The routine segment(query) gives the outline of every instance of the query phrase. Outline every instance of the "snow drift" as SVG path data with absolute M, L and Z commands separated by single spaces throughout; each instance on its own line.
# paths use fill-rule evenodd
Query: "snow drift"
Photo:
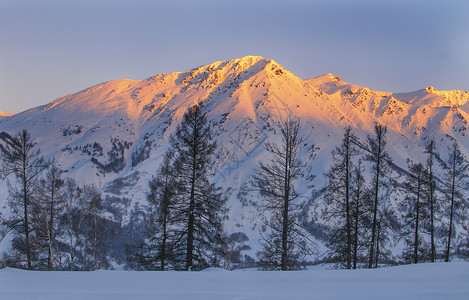
M 371 270 L 338 270 L 334 271 L 318 270 L 283 272 L 238 271 L 184 272 L 136 272 L 114 271 L 78 272 L 37 272 L 8 269 L 0 270 L 0 287 L 2 298 L 11 300 L 20 299 L 90 299 L 175 299 L 202 299 L 206 300 L 237 299 L 443 299 L 469 299 L 469 287 L 466 282 L 469 277 L 469 263 L 436 263 L 432 264 L 411 265 Z

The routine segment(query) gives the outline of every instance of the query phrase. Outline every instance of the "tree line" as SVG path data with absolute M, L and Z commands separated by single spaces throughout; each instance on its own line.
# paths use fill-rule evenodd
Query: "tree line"
M 436 150 L 435 140 L 428 141 L 425 146 L 426 163 L 414 162 L 409 159 L 407 168 L 401 168 L 394 163 L 386 149 L 387 127 L 376 123 L 373 136 L 369 134 L 364 144 L 353 133 L 351 127 L 346 127 L 342 141 L 332 152 L 333 164 L 327 173 L 324 214 L 329 221 L 331 233 L 329 244 L 331 250 L 330 254 L 339 267 L 350 269 L 360 267 L 375 268 L 384 263 L 407 263 L 434 262 L 438 259 L 450 260 L 451 253 L 455 251 L 464 252 L 468 242 L 467 235 L 467 226 L 468 202 L 464 194 L 468 189 L 469 164 L 456 141 L 447 149 L 448 158 L 444 161 Z M 393 257 L 389 247 L 396 241 L 403 245 L 402 257 Z M 461 241 L 456 245 L 455 227 L 459 227 Z M 437 168 L 444 172 L 444 178 L 438 178 Z M 369 165 L 369 173 L 365 173 L 364 163 Z M 397 179 L 404 176 L 403 183 L 399 183 Z
M 22 268 L 40 270 L 93 270 L 110 267 L 107 256 L 108 246 L 106 240 L 110 238 L 105 228 L 107 221 L 103 213 L 102 199 L 100 190 L 96 186 L 90 185 L 79 186 L 73 179 L 64 177 L 64 172 L 60 169 L 55 161 L 46 161 L 26 130 L 22 130 L 13 137 L 9 136 L 6 144 L 2 149 L 2 166 L 0 174 L 3 180 L 11 175 L 12 181 L 8 181 L 9 198 L 8 202 L 9 212 L 1 218 L 2 232 L 2 239 L 8 234 L 12 235 L 10 248 L 4 255 L 2 259 L 2 265 Z
M 340 268 L 377 268 L 379 264 L 433 262 L 440 258 L 449 261 L 452 253 L 465 251 L 467 233 L 460 238 L 455 234 L 467 231 L 467 202 L 465 198 L 468 187 L 469 163 L 455 141 L 448 149 L 448 158 L 444 161 L 437 152 L 434 140 L 430 140 L 425 147 L 426 163 L 408 161 L 408 166 L 403 168 L 396 165 L 387 151 L 387 127 L 377 123 L 374 128 L 374 134 L 361 141 L 353 132 L 351 127 L 346 127 L 340 144 L 332 150 L 332 164 L 325 174 L 326 182 L 321 191 L 321 210 L 315 218 L 323 219 L 325 224 L 321 230 L 329 249 L 328 260 Z M 239 253 L 250 246 L 242 244 L 248 240 L 244 233 L 225 234 L 222 220 L 227 217 L 226 192 L 211 182 L 211 173 L 217 148 L 202 103 L 190 107 L 170 139 L 170 144 L 156 173 L 149 182 L 146 196 L 148 204 L 132 211 L 130 224 L 142 223 L 133 233 L 139 237 L 125 243 L 126 268 L 137 270 L 199 270 L 213 266 L 229 268 L 232 260 L 240 260 Z M 2 265 L 41 270 L 92 270 L 111 267 L 117 261 L 113 259 L 109 241 L 114 238 L 111 229 L 116 227 L 105 208 L 100 190 L 96 186 L 80 185 L 66 177 L 55 161 L 46 161 L 25 129 L 14 136 L 6 138 L 2 151 L 1 179 L 9 178 L 9 211 L 2 219 L 2 235 L 11 234 L 11 246 L 2 259 Z M 300 134 L 301 122 L 291 119 L 280 124 L 280 143 L 264 143 L 269 160 L 259 162 L 247 191 L 262 197 L 261 213 L 265 218 L 256 262 L 249 263 L 270 270 L 297 270 L 310 263 L 315 251 L 315 238 L 311 228 L 313 221 L 308 208 L 297 190 L 300 182 L 304 182 L 306 163 L 301 160 L 300 153 L 305 146 L 306 137 Z M 402 245 L 402 255 L 396 258 L 390 250 L 396 241 Z M 439 171 L 444 172 L 444 178 L 438 177 Z

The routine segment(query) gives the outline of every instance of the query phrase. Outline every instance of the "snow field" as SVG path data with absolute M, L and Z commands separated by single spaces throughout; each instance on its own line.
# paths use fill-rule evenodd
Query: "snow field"
M 252 299 L 469 299 L 469 262 L 410 265 L 370 270 L 318 270 L 283 272 L 266 272 L 250 270 L 227 271 L 218 269 L 211 269 L 200 272 L 143 272 L 121 271 L 69 272 L 43 272 L 8 269 L 0 270 L 0 299 L 46 299 L 50 300 L 61 299 L 73 300 L 78 299 L 200 299 L 208 300 L 241 299 Z

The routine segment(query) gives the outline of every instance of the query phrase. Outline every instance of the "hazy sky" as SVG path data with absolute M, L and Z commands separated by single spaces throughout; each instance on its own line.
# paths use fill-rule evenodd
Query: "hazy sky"
M 134 0 L 130 1 L 70 0 L 0 0 L 0 111 L 16 113 L 32 107 L 45 104 L 63 95 L 75 92 L 104 81 L 127 78 L 139 80 L 161 73 L 181 71 L 216 61 L 236 58 L 248 55 L 258 55 L 273 59 L 298 76 L 305 79 L 331 72 L 344 80 L 378 90 L 401 92 L 416 90 L 431 85 L 440 90 L 451 89 L 469 90 L 469 1 L 357 0 L 291 1 L 218 1 L 152 1 Z

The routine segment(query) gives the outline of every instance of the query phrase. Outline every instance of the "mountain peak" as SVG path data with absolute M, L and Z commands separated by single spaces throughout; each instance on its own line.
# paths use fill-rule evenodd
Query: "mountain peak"
M 425 90 L 426 91 L 429 93 L 435 93 L 439 92 L 432 86 L 428 86 L 430 87 L 426 87 Z
M 219 61 L 193 69 L 194 70 L 200 69 L 204 69 L 208 71 L 212 71 L 218 69 L 226 68 L 234 70 L 240 72 L 245 71 L 256 65 L 261 64 L 264 66 L 273 61 L 274 60 L 269 59 L 259 56 L 246 56 L 242 57 L 225 61 Z
M 329 73 L 322 76 L 326 77 L 327 76 L 332 81 L 341 81 L 341 78 L 338 76 L 331 73 Z
M 257 62 L 262 60 L 271 61 L 271 59 L 267 59 L 261 56 L 254 56 L 248 55 L 250 56 L 246 56 L 238 58 L 232 60 L 230 61 L 238 62 L 253 63 L 253 64 L 257 63 Z
M 265 58 L 261 56 L 246 56 L 242 57 L 224 61 L 219 61 L 198 67 L 189 71 L 198 71 L 211 72 L 215 70 L 220 70 L 225 69 L 225 71 L 233 71 L 236 73 L 240 73 L 248 70 L 254 67 L 255 68 L 251 70 L 259 71 L 264 68 L 268 65 L 272 65 L 273 67 L 277 69 L 279 68 L 284 69 L 281 65 L 274 61 L 275 60 Z
M 313 82 L 317 85 L 328 83 L 336 81 L 342 81 L 340 77 L 331 73 L 328 73 L 323 75 L 309 79 L 308 80 L 308 81 Z

